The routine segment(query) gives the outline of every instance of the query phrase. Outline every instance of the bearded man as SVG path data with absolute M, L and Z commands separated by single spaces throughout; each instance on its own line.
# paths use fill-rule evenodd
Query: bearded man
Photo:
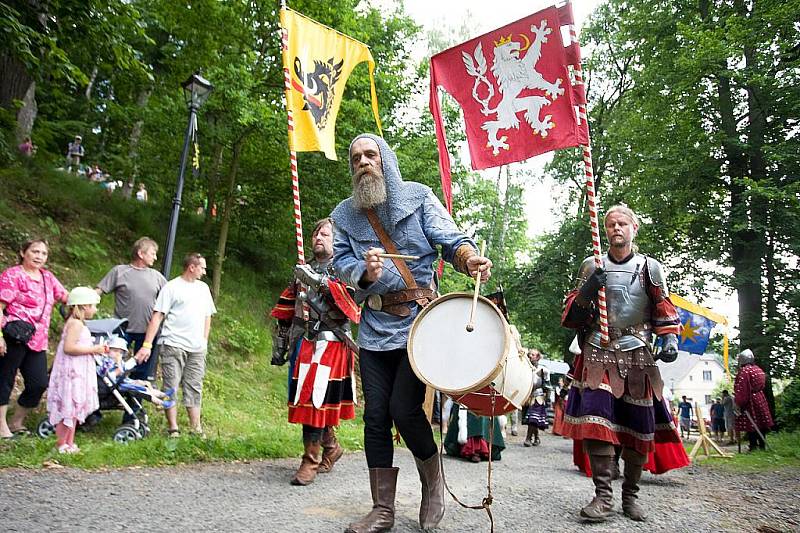
M 443 258 L 460 272 L 474 277 L 479 273 L 484 281 L 490 277 L 491 261 L 479 255 L 473 241 L 460 231 L 429 187 L 402 180 L 395 153 L 381 137 L 362 133 L 351 142 L 349 153 L 350 170 L 353 177 L 353 195 L 339 204 L 331 215 L 335 226 L 333 265 L 344 281 L 361 290 L 368 297 L 358 334 L 360 372 L 365 401 L 364 420 L 364 440 L 373 504 L 368 516 L 351 524 L 346 531 L 356 533 L 386 531 L 394 526 L 395 494 L 398 470 L 393 464 L 392 423 L 396 426 L 415 459 L 422 485 L 422 498 L 419 516 L 420 524 L 424 529 L 435 527 L 444 515 L 444 487 L 439 456 L 430 425 L 422 408 L 426 387 L 412 371 L 406 347 L 410 326 L 421 308 L 434 298 L 434 262 L 438 255 L 436 246 L 441 246 Z M 391 252 L 419 257 L 406 263 L 402 260 L 383 261 L 384 247 Z
M 333 227 L 330 218 L 324 218 L 317 223 L 312 234 L 314 259 L 307 265 L 295 266 L 295 278 L 281 295 L 271 314 L 277 321 L 273 336 L 272 365 L 282 365 L 289 359 L 288 419 L 290 423 L 302 424 L 304 451 L 300 466 L 290 483 L 297 486 L 304 486 L 312 483 L 318 473 L 329 473 L 344 451 L 336 439 L 335 430 L 341 420 L 354 419 L 355 382 L 353 378 L 354 356 L 348 343 L 352 345 L 349 316 L 357 323 L 359 317 L 357 308 L 336 275 L 331 265 L 333 253 Z
M 577 330 L 581 349 L 574 362 L 572 383 L 564 419 L 564 435 L 582 442 L 589 459 L 596 497 L 580 511 L 580 516 L 587 521 L 603 522 L 613 511 L 612 479 L 614 472 L 615 446 L 622 446 L 621 457 L 625 461 L 622 497 L 624 515 L 635 521 L 645 521 L 645 512 L 636 502 L 640 477 L 649 454 L 662 442 L 681 442 L 675 426 L 662 399 L 663 383 L 655 359 L 673 362 L 677 356 L 677 339 L 681 326 L 677 311 L 669 299 L 665 276 L 661 264 L 652 258 L 637 253 L 633 242 L 639 227 L 639 219 L 631 209 L 621 205 L 610 208 L 605 217 L 605 230 L 610 246 L 600 268 L 596 268 L 594 257 L 587 258 L 580 267 L 576 289 L 567 295 L 561 325 Z M 597 296 L 602 286 L 606 287 L 610 344 L 601 341 Z M 663 350 L 654 357 L 650 348 L 653 334 L 662 338 Z

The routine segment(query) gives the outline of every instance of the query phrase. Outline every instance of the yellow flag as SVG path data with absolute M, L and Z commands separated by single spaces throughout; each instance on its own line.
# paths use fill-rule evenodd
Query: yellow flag
M 336 160 L 335 145 L 335 123 L 347 79 L 355 66 L 364 61 L 368 63 L 371 86 L 372 107 L 379 132 L 381 127 L 378 111 L 374 75 L 375 63 L 368 46 L 289 9 L 282 9 L 280 13 L 281 25 L 288 34 L 288 44 L 284 38 L 283 60 L 285 72 L 290 77 L 290 88 L 287 92 L 287 109 L 292 115 L 294 129 L 289 134 L 290 149 L 297 151 L 323 151 L 328 159 Z

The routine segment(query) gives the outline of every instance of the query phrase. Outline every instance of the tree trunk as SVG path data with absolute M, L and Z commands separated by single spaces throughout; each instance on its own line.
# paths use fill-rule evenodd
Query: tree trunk
M 128 160 L 132 163 L 131 175 L 129 179 L 124 182 L 122 190 L 123 197 L 130 198 L 135 187 L 138 177 L 138 147 L 143 131 L 144 119 L 138 118 L 132 127 L 129 140 L 129 147 Z M 152 91 L 152 87 L 147 87 L 140 92 L 137 98 L 137 106 L 140 114 L 147 105 Z
M 84 94 L 86 100 L 89 101 L 91 100 L 91 95 L 92 91 L 98 72 L 98 68 L 95 64 L 89 78 L 89 81 L 86 87 Z
M 236 141 L 233 147 L 233 152 L 231 164 L 227 182 L 228 185 L 226 201 L 222 217 L 219 236 L 212 281 L 212 294 L 215 300 L 218 298 L 221 284 L 221 279 L 225 257 L 226 245 L 230 222 L 236 198 L 235 191 L 236 179 L 241 151 L 244 144 L 245 136 Z
M 731 262 L 734 269 L 732 284 L 737 290 L 739 303 L 739 339 L 741 348 L 753 346 L 760 338 L 761 308 L 761 259 L 763 251 L 759 245 L 760 241 L 759 236 L 753 228 L 748 214 L 751 206 L 748 200 L 748 192 L 745 187 L 744 180 L 748 176 L 747 159 L 739 143 L 739 133 L 736 128 L 735 107 L 731 86 L 730 73 L 726 71 L 720 75 L 718 84 L 720 117 L 724 135 L 722 143 L 728 165 L 728 173 L 730 178 L 729 189 L 731 197 L 731 206 L 728 226 L 731 230 Z
M 38 106 L 35 98 L 36 88 L 36 82 L 32 80 L 22 100 L 23 104 L 17 114 L 17 121 L 15 133 L 17 144 L 21 143 L 25 138 L 30 136 L 32 131 L 33 127 L 38 111 Z
M 765 392 L 771 411 L 775 413 L 774 396 L 771 380 L 772 368 L 772 342 L 764 329 L 764 319 L 769 317 L 764 311 L 761 288 L 761 264 L 769 269 L 773 261 L 766 240 L 770 202 L 757 190 L 751 197 L 751 222 L 755 238 L 754 251 L 759 259 L 758 284 L 758 293 L 753 296 L 758 298 L 758 308 L 754 306 L 747 318 L 753 322 L 746 325 L 752 336 L 749 345 L 755 354 L 756 362 L 767 374 Z M 757 183 L 766 183 L 769 179 L 768 172 L 763 150 L 767 128 L 767 114 L 766 103 L 760 88 L 749 80 L 746 84 L 749 121 L 747 136 L 747 152 L 749 160 L 749 177 Z M 746 40 L 744 46 L 745 72 L 759 72 L 759 61 L 752 42 Z M 755 11 L 757 3 L 753 0 L 751 7 Z M 753 13 L 745 12 L 746 16 L 752 19 Z M 744 319 L 740 316 L 740 324 Z M 743 4 L 740 9 L 745 9 Z
M 211 170 L 208 174 L 207 197 L 203 233 L 207 238 L 210 234 L 213 221 L 212 212 L 212 208 L 216 200 L 218 184 L 219 184 L 219 174 L 223 158 L 223 145 L 217 142 L 214 147 L 213 161 Z
M 35 82 L 28 72 L 24 64 L 15 57 L 3 52 L 0 56 L 0 107 L 13 111 L 17 109 L 16 101 L 23 101 L 23 106 L 18 109 L 16 115 L 17 123 L 15 134 L 17 144 L 21 143 L 30 133 L 37 114 L 37 108 L 35 98 Z

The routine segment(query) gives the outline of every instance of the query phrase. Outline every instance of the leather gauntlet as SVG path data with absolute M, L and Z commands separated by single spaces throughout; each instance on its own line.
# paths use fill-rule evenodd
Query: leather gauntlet
M 455 270 L 468 276 L 470 276 L 467 266 L 467 260 L 472 257 L 478 255 L 474 248 L 469 244 L 463 244 L 456 250 L 453 263 Z

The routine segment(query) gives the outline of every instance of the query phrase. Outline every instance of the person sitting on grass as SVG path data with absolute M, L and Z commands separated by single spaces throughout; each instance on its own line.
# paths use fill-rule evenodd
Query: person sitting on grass
M 114 336 L 109 339 L 108 343 L 109 353 L 101 358 L 101 364 L 107 376 L 114 382 L 121 386 L 122 391 L 134 391 L 149 397 L 150 401 L 158 407 L 167 409 L 175 406 L 175 389 L 171 388 L 165 391 L 155 389 L 149 381 L 129 378 L 125 374 L 136 366 L 136 360 L 132 358 L 125 359 L 129 354 L 128 342 L 122 337 Z

